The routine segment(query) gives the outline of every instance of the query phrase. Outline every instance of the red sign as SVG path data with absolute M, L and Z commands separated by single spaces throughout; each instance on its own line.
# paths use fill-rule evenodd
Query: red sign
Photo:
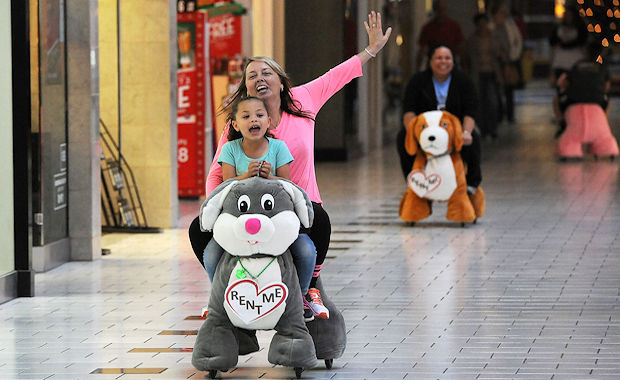
M 235 55 L 240 53 L 242 48 L 241 39 L 241 17 L 228 14 L 223 14 L 209 18 L 210 34 L 210 56 L 214 58 L 220 58 L 224 57 L 233 58 Z
M 206 16 L 201 12 L 177 14 L 178 25 L 177 29 L 178 49 L 177 81 L 177 116 L 178 136 L 177 140 L 178 196 L 201 196 L 205 194 L 206 160 L 211 158 L 212 151 L 210 145 L 205 142 L 212 139 L 206 137 L 212 129 L 211 120 L 208 114 L 210 97 L 208 74 L 208 68 L 205 63 L 207 51 L 205 41 Z
M 197 103 L 196 94 L 196 69 L 187 69 L 183 71 L 179 70 L 177 74 L 177 88 L 178 92 L 177 101 L 178 101 L 177 108 L 177 115 L 180 121 L 178 122 L 195 123 L 197 111 L 196 107 Z

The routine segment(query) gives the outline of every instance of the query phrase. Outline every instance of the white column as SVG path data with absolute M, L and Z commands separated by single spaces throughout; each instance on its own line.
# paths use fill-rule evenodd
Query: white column
M 252 19 L 252 54 L 255 56 L 264 56 L 271 57 L 277 61 L 280 65 L 285 66 L 284 43 L 284 0 L 253 0 L 251 13 Z
M 370 60 L 364 68 L 364 76 L 358 79 L 358 139 L 361 151 L 366 153 L 375 148 L 382 146 L 383 142 L 382 107 L 383 109 L 383 80 L 382 72 L 383 68 L 381 54 L 378 57 Z M 381 11 L 384 1 L 382 0 L 359 0 L 358 5 L 358 52 L 368 46 L 368 37 L 363 24 L 364 20 L 367 20 L 368 14 L 371 10 Z
M 71 0 L 66 2 L 67 68 L 68 149 L 69 175 L 68 185 L 69 217 L 70 260 L 74 261 L 98 259 L 101 255 L 101 205 L 99 121 L 99 81 L 98 40 L 98 0 Z

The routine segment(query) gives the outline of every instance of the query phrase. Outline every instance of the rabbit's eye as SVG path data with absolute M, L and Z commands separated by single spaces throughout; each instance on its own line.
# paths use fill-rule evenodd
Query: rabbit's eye
M 247 212 L 250 206 L 250 198 L 246 195 L 242 195 L 238 200 L 238 208 L 240 212 Z
M 269 211 L 273 209 L 274 207 L 274 199 L 272 195 L 270 194 L 264 194 L 261 199 L 261 204 L 264 210 Z

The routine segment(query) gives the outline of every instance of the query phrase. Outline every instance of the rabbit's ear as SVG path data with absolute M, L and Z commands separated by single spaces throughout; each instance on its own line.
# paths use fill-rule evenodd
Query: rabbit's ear
M 285 180 L 278 180 L 283 187 L 285 191 L 289 194 L 294 205 L 295 211 L 301 223 L 304 227 L 308 228 L 312 225 L 314 216 L 312 204 L 307 194 L 300 187 L 293 183 L 289 181 Z
M 217 219 L 221 213 L 223 204 L 224 201 L 231 189 L 237 184 L 238 180 L 231 179 L 219 185 L 202 204 L 199 216 L 200 220 L 200 227 L 202 231 L 211 231 Z

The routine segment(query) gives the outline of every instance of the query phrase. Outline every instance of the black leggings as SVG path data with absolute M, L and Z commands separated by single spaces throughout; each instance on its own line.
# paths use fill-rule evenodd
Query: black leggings
M 314 214 L 314 221 L 312 227 L 303 231 L 308 234 L 315 245 L 317 251 L 316 266 L 322 265 L 326 257 L 329 245 L 331 233 L 331 223 L 328 215 L 320 203 L 312 202 Z M 197 216 L 190 225 L 188 233 L 192 248 L 197 258 L 204 268 L 203 256 L 204 250 L 213 236 L 213 232 L 202 232 L 200 229 L 199 219 Z M 313 277 L 309 287 L 316 287 L 316 277 Z

